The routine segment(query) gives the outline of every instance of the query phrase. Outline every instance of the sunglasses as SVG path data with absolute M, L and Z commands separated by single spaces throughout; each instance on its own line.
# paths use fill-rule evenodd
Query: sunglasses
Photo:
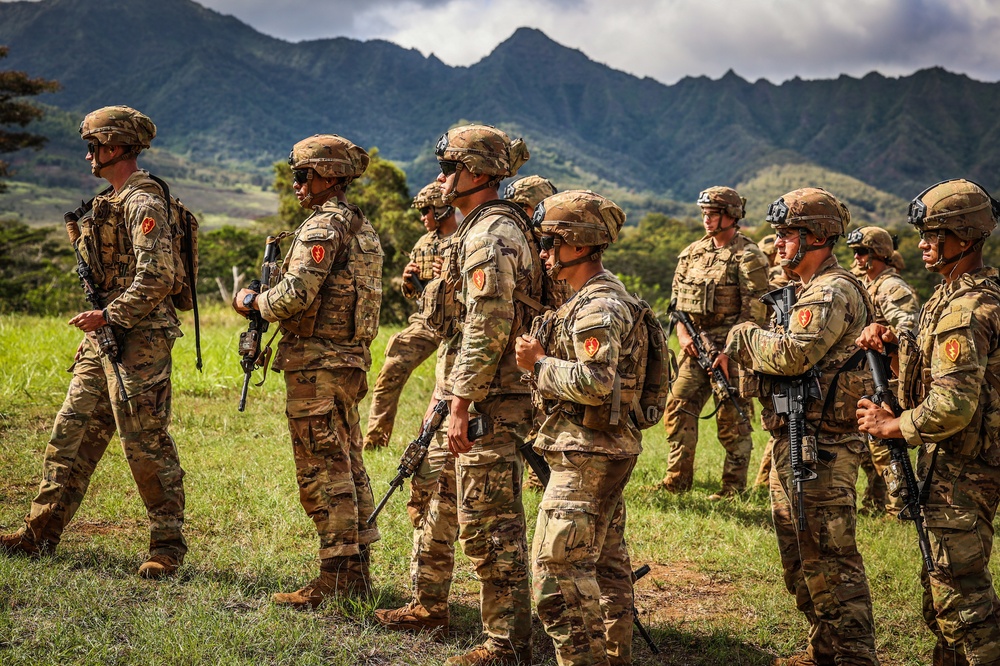
M 439 164 L 442 174 L 447 177 L 458 171 L 462 167 L 462 163 L 460 161 L 446 160 L 439 160 Z
M 867 256 L 871 251 L 867 248 L 861 247 L 852 248 L 854 254 L 858 256 Z
M 539 249 L 543 251 L 551 251 L 555 246 L 557 242 L 557 236 L 553 235 L 543 235 L 538 237 L 538 241 Z
M 418 209 L 421 216 L 425 216 L 432 211 L 431 207 L 427 206 Z
M 293 179 L 296 184 L 302 185 L 308 182 L 309 173 L 309 169 L 304 168 L 302 169 L 293 169 L 292 172 Z
M 88 152 L 92 155 L 97 156 L 99 150 L 101 145 L 99 142 L 93 141 L 95 142 L 87 142 L 87 148 Z

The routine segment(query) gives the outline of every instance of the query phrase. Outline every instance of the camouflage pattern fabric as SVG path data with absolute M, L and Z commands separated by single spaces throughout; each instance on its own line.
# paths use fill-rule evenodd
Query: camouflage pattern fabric
M 801 287 L 786 330 L 767 331 L 750 322 L 737 325 L 730 334 L 726 349 L 731 360 L 746 370 L 781 376 L 797 376 L 814 367 L 820 370 L 821 394 L 828 397 L 839 371 L 836 390 L 824 411 L 824 400 L 811 401 L 806 410 L 806 434 L 816 436 L 819 450 L 837 454 L 830 462 L 822 459 L 811 466 L 820 478 L 805 484 L 804 512 L 807 530 L 799 533 L 793 498 L 788 447 L 788 427 L 764 398 L 761 421 L 774 440 L 770 483 L 773 515 L 786 585 L 810 624 L 808 654 L 816 663 L 877 664 L 871 600 L 861 555 L 855 545 L 857 468 L 864 443 L 855 419 L 856 403 L 863 394 L 871 394 L 871 386 L 864 383 L 865 372 L 842 368 L 857 351 L 855 342 L 869 319 L 867 295 L 831 255 L 818 268 L 808 283 Z M 771 395 L 767 386 L 761 396 Z
M 425 284 L 434 278 L 434 263 L 436 259 L 442 259 L 443 252 L 442 243 L 446 241 L 447 237 L 442 235 L 438 230 L 423 234 L 417 241 L 409 254 L 410 261 L 419 264 L 418 278 Z M 411 282 L 404 280 L 402 284 L 402 291 L 404 296 L 409 299 L 415 299 L 420 296 Z
M 447 418 L 435 435 L 422 464 L 412 478 L 410 499 L 406 507 L 414 529 L 410 570 L 413 589 L 413 600 L 424 608 L 430 617 L 447 618 L 449 614 L 448 600 L 453 576 L 455 549 L 458 533 L 456 474 L 455 459 L 447 448 Z
M 736 323 L 748 321 L 763 322 L 765 311 L 758 298 L 769 290 L 767 258 L 751 239 L 738 232 L 724 247 L 716 248 L 711 237 L 707 236 L 693 243 L 680 254 L 673 282 L 672 297 L 677 299 L 677 308 L 690 314 L 695 325 L 706 332 L 720 350 L 729 331 Z M 695 454 L 698 438 L 698 416 L 712 392 L 710 379 L 691 357 L 684 355 L 668 399 L 664 419 L 670 451 L 664 485 L 675 491 L 690 490 L 693 479 Z M 739 493 L 745 488 L 752 441 L 736 410 L 726 399 L 716 416 L 719 440 L 727 452 L 721 494 Z M 752 408 L 748 400 L 740 405 L 749 416 Z
M 769 437 L 764 449 L 760 463 L 757 475 L 753 483 L 754 488 L 761 488 L 769 486 L 770 471 L 772 466 L 774 439 Z
M 286 387 L 286 409 L 291 437 L 301 504 L 316 526 L 320 543 L 319 558 L 324 559 L 361 554 L 361 545 L 369 545 L 379 539 L 378 527 L 367 527 L 366 520 L 375 507 L 369 479 L 363 463 L 358 404 L 367 392 L 367 383 L 364 371 L 356 368 L 316 369 L 284 372 Z
M 783 287 L 789 283 L 790 279 L 781 266 L 774 266 L 769 269 L 768 277 L 769 291 Z
M 63 531 L 81 504 L 93 473 L 117 427 L 125 455 L 150 520 L 150 555 L 169 555 L 182 562 L 188 547 L 182 534 L 185 502 L 183 475 L 175 444 L 168 432 L 171 410 L 171 349 L 179 331 L 170 329 L 136 329 L 125 333 L 120 367 L 130 399 L 126 405 L 120 402 L 117 382 L 110 364 L 100 357 L 92 337 L 87 335 L 80 359 L 73 365 L 73 376 L 66 398 L 56 418 L 43 461 L 43 479 L 25 522 L 25 529 L 35 542 L 53 547 L 59 543 Z
M 924 618 L 937 639 L 934 655 L 934 664 L 1000 664 L 1000 608 L 989 567 L 994 532 L 993 523 L 1000 497 L 1000 447 L 996 444 L 1000 430 L 1000 396 L 986 379 L 986 371 L 997 374 L 997 341 L 1000 337 L 1000 289 L 995 284 L 997 269 L 984 268 L 937 287 L 922 311 L 918 326 L 918 356 L 900 351 L 900 396 L 904 409 L 899 425 L 907 442 L 920 447 L 917 474 L 925 480 L 933 460 L 933 474 L 924 513 L 936 569 L 932 574 L 922 571 Z
M 875 321 L 896 330 L 914 330 L 920 310 L 920 301 L 915 289 L 902 278 L 893 267 L 888 266 L 873 279 L 864 278 L 863 281 L 873 302 L 874 308 L 873 316 Z
M 440 342 L 439 336 L 426 328 L 425 324 L 418 320 L 392 336 L 387 344 L 384 363 L 378 375 L 373 392 L 364 444 L 365 449 L 389 445 L 402 390 L 413 371 L 437 349 Z

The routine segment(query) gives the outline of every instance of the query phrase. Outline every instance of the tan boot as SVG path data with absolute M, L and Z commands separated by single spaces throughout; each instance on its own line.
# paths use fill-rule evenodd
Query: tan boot
M 786 658 L 777 658 L 772 662 L 772 666 L 818 666 L 817 662 L 806 652 L 801 652 Z
M 425 632 L 433 636 L 442 636 L 448 633 L 449 627 L 449 617 L 432 617 L 425 608 L 414 600 L 410 603 L 402 607 L 394 609 L 379 609 L 375 611 L 375 618 L 383 627 L 392 630 L 413 632 L 418 633 Z
M 142 578 L 154 580 L 159 580 L 174 575 L 179 567 L 179 561 L 170 555 L 158 554 L 153 556 L 141 565 L 138 570 L 138 575 Z
M 273 595 L 273 603 L 299 608 L 317 608 L 325 599 L 334 597 L 369 598 L 371 591 L 370 582 L 364 574 L 366 564 L 360 555 L 328 558 L 321 560 L 320 575 L 300 589 L 289 593 L 277 593 Z
M 519 652 L 507 649 L 500 648 L 488 642 L 478 646 L 466 654 L 455 656 L 446 660 L 445 666 L 528 666 L 531 662 L 531 652 L 530 647 Z
M 0 535 L 0 554 L 11 556 L 24 556 L 37 559 L 43 554 L 54 552 L 54 547 L 45 547 L 45 543 L 41 546 L 33 540 L 24 528 L 12 533 Z

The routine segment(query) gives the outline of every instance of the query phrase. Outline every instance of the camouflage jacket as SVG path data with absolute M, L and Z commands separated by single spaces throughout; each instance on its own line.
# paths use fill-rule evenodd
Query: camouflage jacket
M 409 254 L 410 261 L 419 264 L 419 272 L 417 276 L 421 282 L 425 284 L 434 278 L 433 269 L 435 259 L 443 257 L 443 244 L 447 242 L 447 237 L 442 235 L 436 230 L 423 234 L 414 245 Z M 414 287 L 411 282 L 404 280 L 402 284 L 402 293 L 408 299 L 417 299 L 420 295 Z
M 920 309 L 919 297 L 916 292 L 897 272 L 893 267 L 888 266 L 873 279 L 864 278 L 862 282 L 866 287 L 874 305 L 874 321 L 889 327 L 895 331 L 915 329 Z
M 582 421 L 585 406 L 601 406 L 609 401 L 620 360 L 635 354 L 636 350 L 622 347 L 634 324 L 632 312 L 637 310 L 638 305 L 618 279 L 611 273 L 604 271 L 590 279 L 573 298 L 559 308 L 551 321 L 545 357 L 537 364 L 536 389 L 549 408 L 535 440 L 535 447 L 540 450 L 581 451 L 615 455 L 635 455 L 641 452 L 641 433 L 627 416 L 627 404 L 623 409 L 624 423 L 617 431 L 609 432 L 585 427 Z
M 769 269 L 768 278 L 769 285 L 767 290 L 772 290 L 781 288 L 788 284 L 790 280 L 788 276 L 780 265 L 776 265 Z
M 717 249 L 711 236 L 706 236 L 690 245 L 680 253 L 673 280 L 671 295 L 677 302 L 676 309 L 689 313 L 696 326 L 715 337 L 724 337 L 735 324 L 746 321 L 763 323 L 764 309 L 758 301 L 759 297 L 768 291 L 768 262 L 766 257 L 753 241 L 738 231 L 725 246 Z
M 92 272 L 105 309 L 105 316 L 109 323 L 127 329 L 173 329 L 176 336 L 180 335 L 179 324 L 170 295 L 174 281 L 174 262 L 171 232 L 167 220 L 166 203 L 161 189 L 144 170 L 138 170 L 129 176 L 120 191 L 95 197 L 91 212 L 80 221 L 81 235 L 78 248 Z
M 463 220 L 455 234 L 456 251 L 451 253 L 444 278 L 455 287 L 461 332 L 449 342 L 457 352 L 450 377 L 453 395 L 473 401 L 484 400 L 488 395 L 526 393 L 530 389 L 520 381 L 521 373 L 516 364 L 513 341 L 528 329 L 535 312 L 515 297 L 515 291 L 537 301 L 542 298 L 542 269 L 520 225 L 490 201 L 476 208 Z
M 371 363 L 369 344 L 377 331 L 381 292 L 382 251 L 377 234 L 358 208 L 333 199 L 313 209 L 313 213 L 297 229 L 281 268 L 281 279 L 260 295 L 257 302 L 263 319 L 280 323 L 283 334 L 273 364 L 275 370 L 299 370 L 319 368 L 358 368 L 368 371 Z
M 859 369 L 845 369 L 845 364 L 852 359 L 861 361 L 855 341 L 870 320 L 869 300 L 860 283 L 831 256 L 824 261 L 808 283 L 799 286 L 797 299 L 791 311 L 788 329 L 765 330 L 752 322 L 739 323 L 729 334 L 726 350 L 731 359 L 744 368 L 758 373 L 788 377 L 799 376 L 814 367 L 819 371 L 823 399 L 811 401 L 805 417 L 818 432 L 857 433 L 856 403 L 864 395 L 871 395 L 873 389 L 869 374 Z M 769 399 L 762 402 L 762 426 L 771 431 L 784 426 L 784 419 L 777 418 Z M 772 388 L 766 380 L 759 395 L 769 396 Z M 830 390 L 837 376 L 837 389 L 831 397 Z
M 976 272 L 962 275 L 952 283 L 939 285 L 924 307 L 919 320 L 915 349 L 905 337 L 900 348 L 900 365 L 899 398 L 905 410 L 900 417 L 900 428 L 905 439 L 913 446 L 936 445 L 954 454 L 971 457 L 982 455 L 992 464 L 1000 464 L 1000 397 L 993 382 L 1000 374 L 1000 288 L 996 269 L 984 268 Z

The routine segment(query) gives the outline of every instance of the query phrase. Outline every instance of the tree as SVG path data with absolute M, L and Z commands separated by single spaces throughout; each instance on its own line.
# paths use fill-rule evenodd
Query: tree
M 60 87 L 58 82 L 41 78 L 32 78 L 25 72 L 10 70 L 0 70 L 0 154 L 13 152 L 25 148 L 39 149 L 47 141 L 45 137 L 22 131 L 12 131 L 6 128 L 11 126 L 24 127 L 44 114 L 42 109 L 20 99 L 24 97 L 37 95 L 46 92 L 54 92 Z M 8 176 L 8 164 L 0 159 L 0 179 Z M 0 60 L 8 55 L 9 48 L 0 45 Z M 0 193 L 6 189 L 5 184 L 0 180 Z

